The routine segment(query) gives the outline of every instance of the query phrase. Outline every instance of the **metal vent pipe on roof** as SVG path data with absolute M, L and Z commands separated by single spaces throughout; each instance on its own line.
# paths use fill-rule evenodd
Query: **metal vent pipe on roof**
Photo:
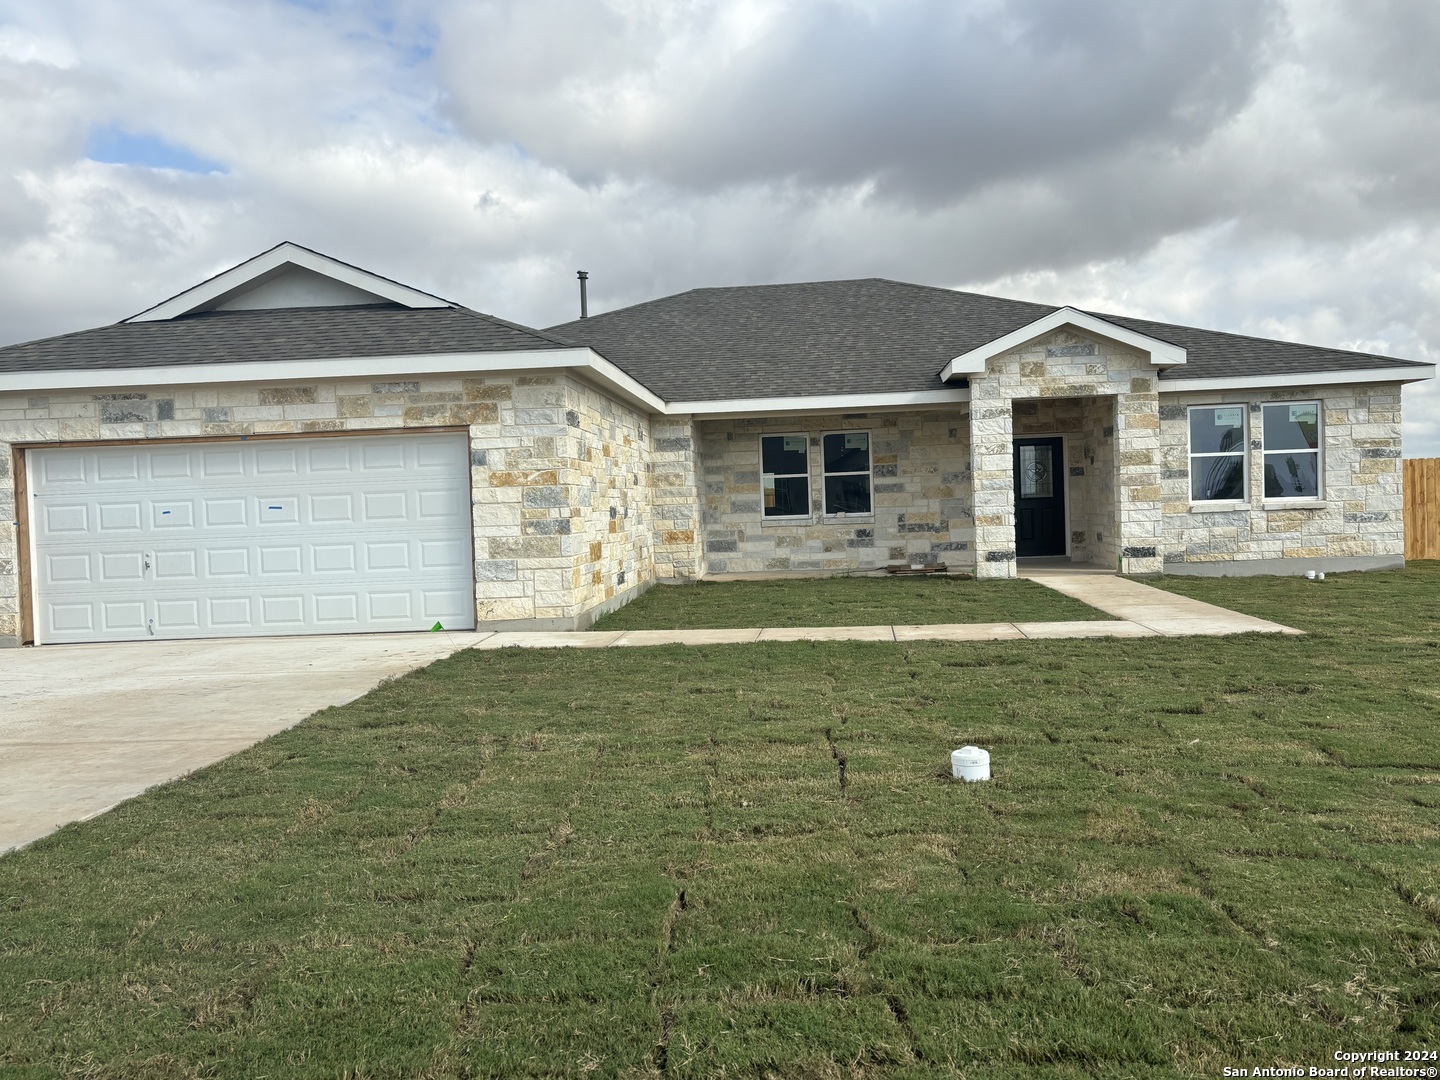
M 580 269 L 577 273 L 580 289 L 580 319 L 588 319 L 587 288 L 588 272 Z

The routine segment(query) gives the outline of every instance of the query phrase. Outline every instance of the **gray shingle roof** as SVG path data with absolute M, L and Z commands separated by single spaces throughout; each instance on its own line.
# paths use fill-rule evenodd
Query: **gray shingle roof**
M 173 365 L 470 352 L 527 351 L 570 347 L 551 335 L 463 308 L 410 309 L 397 304 L 326 308 L 322 307 L 210 312 L 153 322 L 121 323 L 0 349 L 0 372 L 80 370 L 158 367 Z
M 1055 311 L 1057 307 L 879 279 L 699 289 L 548 328 L 556 336 L 589 345 L 667 401 L 942 389 L 938 373 L 949 360 Z M 1125 327 L 1187 348 L 1187 364 L 1161 373 L 1164 380 L 1384 368 L 1411 363 L 1367 354 L 1260 339 L 1092 312 Z

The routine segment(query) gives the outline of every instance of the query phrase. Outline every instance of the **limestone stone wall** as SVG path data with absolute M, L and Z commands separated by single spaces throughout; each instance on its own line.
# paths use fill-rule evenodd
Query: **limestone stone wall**
M 703 573 L 703 546 L 700 519 L 699 442 L 693 417 L 687 416 L 652 417 L 651 424 L 651 502 L 654 538 L 654 571 L 656 579 L 671 582 L 693 581 Z
M 649 480 L 645 458 L 649 423 L 645 416 L 566 376 L 537 376 L 472 380 L 501 405 L 495 423 L 471 426 L 472 482 L 476 523 L 476 597 L 478 622 L 494 626 L 543 626 L 569 629 L 583 624 L 586 615 L 642 588 L 651 580 L 651 537 L 647 524 Z
M 1166 572 L 1237 572 L 1225 564 L 1250 564 L 1257 572 L 1286 572 L 1271 560 L 1292 560 L 1297 572 L 1308 567 L 1361 568 L 1382 561 L 1398 562 L 1404 554 L 1400 387 L 1384 384 L 1250 393 L 1165 393 L 1160 413 L 1165 564 Z M 1208 509 L 1190 503 L 1187 409 L 1191 405 L 1244 405 L 1248 415 L 1249 456 L 1246 500 L 1234 508 Z M 1265 402 L 1319 401 L 1322 415 L 1322 498 L 1316 502 L 1266 500 L 1264 496 L 1262 407 Z
M 702 421 L 698 424 L 703 495 L 701 525 L 707 574 L 735 573 L 868 570 L 899 560 L 968 569 L 972 561 L 973 519 L 969 467 L 969 416 L 962 406 L 953 410 L 859 415 L 822 414 L 776 418 Z M 824 518 L 821 434 L 848 430 L 871 432 L 873 515 L 840 519 Z M 809 441 L 811 513 L 809 521 L 766 522 L 761 513 L 761 434 L 804 434 Z
M 1099 561 L 1118 548 L 1113 564 L 1127 573 L 1159 572 L 1161 565 L 1161 491 L 1159 481 L 1158 370 L 1145 354 L 1070 331 L 1058 331 L 989 360 L 985 374 L 970 377 L 972 426 L 971 456 L 975 495 L 976 573 L 983 577 L 1009 577 L 1015 574 L 1015 524 L 1012 464 L 1017 404 L 1036 399 L 1103 397 L 1113 400 L 1114 420 L 1109 425 L 1113 435 L 1111 475 L 1116 498 L 1114 537 L 1103 529 L 1094 530 L 1106 538 L 1096 542 Z M 1112 406 L 1108 403 L 1096 407 L 1097 417 Z
M 116 393 L 68 392 L 39 395 L 0 395 L 0 574 L 0 638 L 14 640 L 20 631 L 15 479 L 11 474 L 12 444 L 339 432 L 369 433 L 434 428 L 469 429 L 478 622 L 566 627 L 583 624 L 596 609 L 621 602 L 652 579 L 651 483 L 648 468 L 649 418 L 566 375 L 506 376 L 321 381 L 302 384 L 156 387 Z

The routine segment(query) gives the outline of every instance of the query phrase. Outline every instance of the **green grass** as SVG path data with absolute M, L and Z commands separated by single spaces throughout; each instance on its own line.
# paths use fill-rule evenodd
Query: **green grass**
M 1105 614 L 1035 583 L 1019 580 L 978 582 L 972 579 L 935 575 L 931 576 L 843 577 L 750 581 L 702 582 L 691 585 L 658 585 L 628 605 L 601 618 L 593 628 L 599 630 L 894 625 L 1107 619 Z
M 933 1077 L 1221 1076 L 1224 1066 L 1331 1065 L 1334 1050 L 1440 1048 L 1440 563 L 1354 578 L 1166 582 L 1168 586 L 1307 629 L 1308 636 L 940 644 L 782 643 L 727 647 L 463 653 L 0 861 L 0 1076 L 481 1077 L 522 1076 Z M 968 741 L 993 750 L 994 781 L 967 786 L 947 780 L 948 750 Z

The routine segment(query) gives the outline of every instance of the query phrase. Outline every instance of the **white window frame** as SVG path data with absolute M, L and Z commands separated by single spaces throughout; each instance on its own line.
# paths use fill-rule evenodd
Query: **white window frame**
M 1188 406 L 1186 414 L 1187 470 L 1187 494 L 1191 505 L 1208 509 L 1242 506 L 1248 503 L 1250 486 L 1249 467 L 1249 447 L 1251 426 L 1249 422 L 1250 407 L 1248 402 L 1224 402 L 1220 403 Z M 1229 409 L 1239 409 L 1242 417 L 1242 439 L 1239 451 L 1211 452 L 1195 452 L 1192 443 L 1192 417 L 1194 410 L 1206 410 Z M 1193 494 L 1196 461 L 1239 456 L 1241 460 L 1242 494 L 1239 498 L 1206 500 L 1196 499 Z
M 813 479 L 811 475 L 810 440 L 808 433 L 790 431 L 761 433 L 757 442 L 758 461 L 760 470 L 760 516 L 763 523 L 790 523 L 813 520 Z M 803 476 L 806 482 L 806 509 L 803 514 L 771 515 L 765 513 L 765 481 L 767 477 L 774 479 L 798 477 Z M 774 438 L 799 438 L 804 442 L 805 468 L 804 473 L 770 473 L 765 470 L 764 440 Z
M 1261 403 L 1261 432 L 1262 448 L 1261 472 L 1262 496 L 1266 505 L 1315 505 L 1325 502 L 1324 429 L 1325 428 L 1323 403 L 1317 400 L 1287 400 Z M 1314 406 L 1316 411 L 1317 445 L 1314 449 L 1279 449 L 1272 451 L 1264 440 L 1264 410 L 1272 408 L 1289 407 L 1298 405 Z M 1272 454 L 1279 455 L 1301 453 L 1305 454 L 1314 453 L 1316 457 L 1316 494 L 1312 496 L 1291 495 L 1271 496 L 1263 495 L 1264 469 L 1267 458 Z
M 874 452 L 873 433 L 868 429 L 842 429 L 822 432 L 820 436 L 820 447 L 821 501 L 823 518 L 827 520 L 858 520 L 871 519 L 875 516 L 874 465 Z M 830 476 L 858 476 L 863 474 L 868 481 L 871 507 L 869 511 L 852 513 L 844 512 L 830 512 L 828 504 L 828 493 L 826 481 Z M 866 468 L 863 472 L 859 470 L 851 470 L 843 472 L 831 472 L 826 469 L 824 441 L 827 437 L 835 435 L 860 435 L 866 435 Z

